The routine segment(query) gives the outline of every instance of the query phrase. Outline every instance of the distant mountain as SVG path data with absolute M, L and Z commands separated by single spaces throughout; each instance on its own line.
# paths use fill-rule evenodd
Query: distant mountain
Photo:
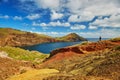
M 57 41 L 53 38 L 49 36 L 41 34 L 32 33 L 18 30 L 9 28 L 0 28 L 0 46 L 7 46 L 5 45 L 12 46 L 24 46 L 33 45 L 41 43 L 50 42 L 55 42 Z
M 71 42 L 82 41 L 86 41 L 88 40 L 84 38 L 75 33 L 71 33 L 67 35 L 62 37 L 57 37 L 56 39 L 60 41 L 64 41 L 67 42 L 65 41 Z

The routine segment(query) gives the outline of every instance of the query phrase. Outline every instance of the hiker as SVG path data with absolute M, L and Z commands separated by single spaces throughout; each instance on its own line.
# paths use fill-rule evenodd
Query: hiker
M 101 35 L 99 38 L 99 41 L 101 41 L 102 37 L 101 39 Z

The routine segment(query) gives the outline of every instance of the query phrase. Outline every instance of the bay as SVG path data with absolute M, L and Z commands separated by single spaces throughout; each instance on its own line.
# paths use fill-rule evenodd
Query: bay
M 59 48 L 70 46 L 81 43 L 82 42 L 57 42 L 53 43 L 45 43 L 31 46 L 29 46 L 21 47 L 27 50 L 31 50 L 29 51 L 35 50 L 43 53 L 48 54 L 53 50 Z
M 32 51 L 33 50 L 38 51 L 43 53 L 48 54 L 53 50 L 58 49 L 56 48 L 61 48 L 74 45 L 77 44 L 79 44 L 84 41 L 79 41 L 81 42 L 59 42 L 51 43 L 47 43 L 39 44 L 31 46 L 25 46 L 21 48 Z M 99 40 L 98 38 L 87 38 L 88 42 L 89 41 L 95 42 Z M 105 40 L 108 38 L 104 38 L 101 40 Z

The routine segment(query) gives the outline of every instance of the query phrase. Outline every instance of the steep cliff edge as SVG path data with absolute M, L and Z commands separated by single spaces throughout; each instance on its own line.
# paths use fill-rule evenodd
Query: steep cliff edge
M 117 41 L 113 41 L 113 39 L 109 40 L 108 40 L 96 42 L 90 43 L 92 42 L 87 42 L 84 44 L 85 43 L 73 46 L 65 47 L 66 48 L 61 48 L 54 50 L 51 52 L 49 57 L 48 60 L 48 62 L 50 58 L 50 60 L 53 59 L 57 58 L 58 59 L 57 57 L 59 57 L 59 59 L 64 59 L 64 57 L 68 57 L 67 58 L 70 56 L 73 56 L 73 54 L 76 55 L 84 55 L 88 54 L 92 52 L 96 52 L 103 51 L 107 49 L 108 49 L 108 50 L 120 45 L 120 41 L 119 40 Z M 54 61 L 56 61 L 55 59 Z

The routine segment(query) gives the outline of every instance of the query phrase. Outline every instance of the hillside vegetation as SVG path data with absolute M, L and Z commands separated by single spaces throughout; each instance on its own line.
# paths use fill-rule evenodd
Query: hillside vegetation
M 63 37 L 55 38 L 45 35 L 41 34 L 32 33 L 18 30 L 9 28 L 0 28 L 0 46 L 26 46 L 38 44 L 42 43 L 51 42 L 64 42 L 68 41 L 71 42 L 78 41 L 82 41 L 87 40 L 85 38 L 81 37 L 78 35 L 74 33 L 69 34 Z
M 38 80 L 120 80 L 120 43 L 119 41 L 112 41 L 109 40 L 105 41 L 101 41 L 97 42 L 78 45 L 68 47 L 64 48 L 61 48 L 53 51 L 47 60 L 40 65 L 40 69 L 36 70 L 29 70 L 26 72 L 22 74 L 14 75 L 16 76 L 12 76 L 7 80 L 33 80 L 31 79 Z M 43 73 L 46 72 L 48 73 Z M 96 48 L 93 48 L 94 47 Z M 33 73 L 35 74 L 32 74 Z
M 45 62 L 43 65 L 43 67 L 50 68 L 54 68 L 58 70 L 62 73 L 66 74 L 69 76 L 61 75 L 57 75 L 46 78 L 49 80 L 60 79 L 67 80 L 71 79 L 78 80 L 112 80 L 120 80 L 120 46 L 120 42 L 119 40 L 115 38 L 114 41 L 109 40 L 96 42 L 92 43 L 81 44 L 69 47 L 57 49 L 57 50 L 52 51 L 49 57 Z
M 41 63 L 43 60 L 49 56 L 49 54 L 45 54 L 35 51 L 30 51 L 19 48 L 6 46 L 4 47 L 0 47 L 0 52 L 4 52 L 4 54 L 11 58 L 15 59 L 16 60 L 22 60 L 29 61 L 37 63 Z
M 42 69 L 38 70 L 32 69 L 34 70 L 30 70 L 25 73 L 18 75 L 20 76 L 16 75 L 11 77 L 6 80 L 42 80 L 46 77 L 52 76 L 57 74 L 58 72 L 59 74 L 59 71 L 54 69 Z
M 0 46 L 7 46 L 5 45 L 10 46 L 23 46 L 32 45 L 48 42 L 55 42 L 56 40 L 55 39 L 51 37 L 46 35 L 33 33 L 22 31 L 9 28 L 0 28 Z
M 0 80 L 6 80 L 4 79 L 11 80 L 120 80 L 120 37 L 114 38 L 112 39 L 95 42 L 88 42 L 83 37 L 83 39 L 78 35 L 74 33 L 69 34 L 63 37 L 55 38 L 50 37 L 48 36 L 31 33 L 7 28 L 5 29 L 1 28 L 0 34 Z M 54 50 L 50 53 L 50 55 L 39 53 L 41 52 L 34 51 L 30 51 L 26 50 L 16 47 L 9 47 L 12 46 L 16 46 L 31 45 L 46 42 L 51 42 L 58 41 L 56 42 L 63 41 L 82 41 L 80 40 L 85 40 L 86 42 L 79 44 L 67 47 L 61 48 Z M 6 45 L 10 45 L 11 46 L 6 46 Z
M 35 51 L 30 51 L 19 48 L 6 46 L 4 47 L 0 47 L 0 80 L 5 80 L 7 78 L 16 74 L 21 74 L 27 72 L 28 70 L 35 69 L 39 69 L 39 65 L 37 64 L 41 64 L 45 58 L 46 59 L 49 55 L 50 54 L 45 54 Z

